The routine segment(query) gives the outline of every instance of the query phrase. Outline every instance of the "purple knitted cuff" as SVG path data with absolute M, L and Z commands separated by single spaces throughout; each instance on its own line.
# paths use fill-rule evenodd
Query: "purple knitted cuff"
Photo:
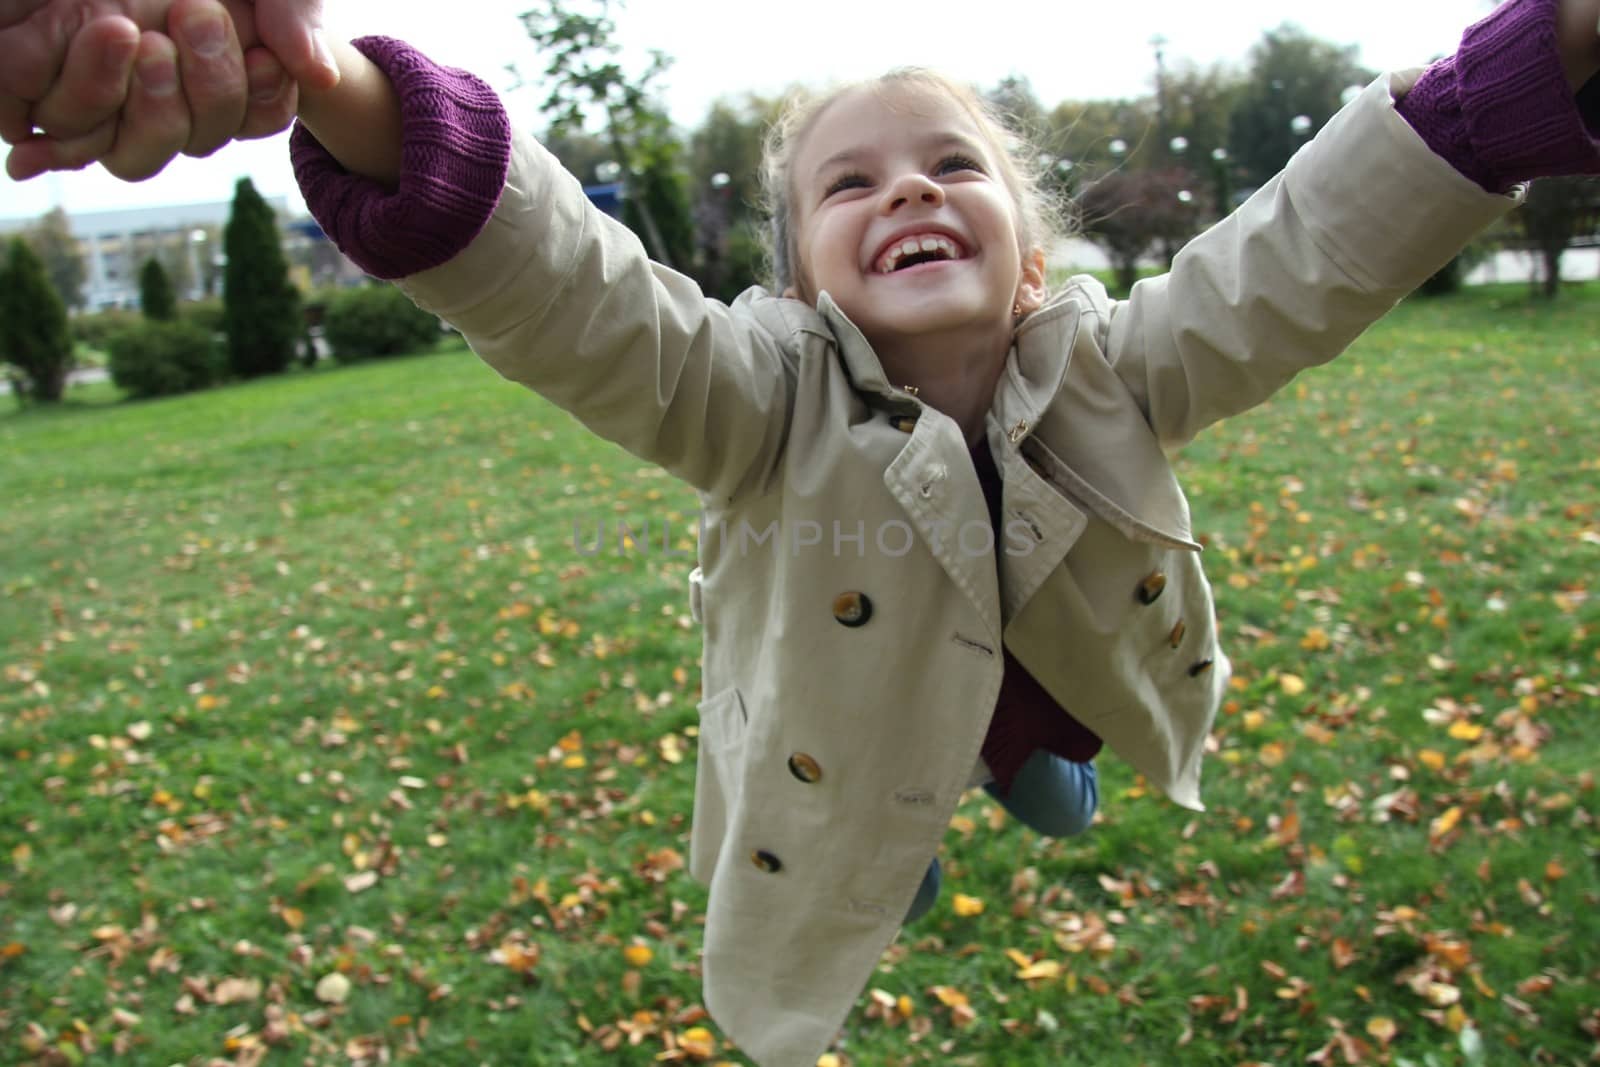
M 1435 153 L 1489 192 L 1504 192 L 1518 182 L 1546 176 L 1600 173 L 1600 111 L 1587 87 L 1575 100 L 1561 66 L 1555 40 L 1556 0 L 1514 0 L 1465 31 L 1458 54 L 1432 65 L 1398 105 L 1398 110 Z
M 383 37 L 363 37 L 352 43 L 387 74 L 399 95 L 402 117 L 402 166 L 397 190 L 345 170 L 301 124 L 295 127 L 289 144 L 296 177 L 311 214 L 340 250 L 367 273 L 383 279 L 399 279 L 443 264 L 465 249 L 481 231 L 497 206 L 509 166 L 511 127 L 501 102 L 490 87 L 468 72 L 438 66 L 403 42 Z

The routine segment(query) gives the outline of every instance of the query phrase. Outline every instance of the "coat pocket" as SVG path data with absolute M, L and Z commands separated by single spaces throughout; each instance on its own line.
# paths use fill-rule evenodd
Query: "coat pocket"
M 747 715 L 739 690 L 730 686 L 699 704 L 699 730 L 695 794 L 690 843 L 690 873 L 698 881 L 709 885 L 732 813 L 739 807 Z

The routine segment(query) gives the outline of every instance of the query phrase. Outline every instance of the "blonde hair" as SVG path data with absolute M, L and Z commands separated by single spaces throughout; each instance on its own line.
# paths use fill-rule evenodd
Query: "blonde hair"
M 953 101 L 968 114 L 995 157 L 1001 180 L 1010 192 L 1017 215 L 1018 235 L 1021 248 L 1047 247 L 1052 239 L 1070 231 L 1068 207 L 1047 191 L 1039 154 L 1026 134 L 1010 125 L 998 111 L 971 87 L 926 68 L 904 66 L 872 79 L 845 84 L 818 94 L 800 91 L 790 94 L 765 138 L 761 174 L 762 206 L 769 222 L 764 236 L 771 290 L 780 293 L 796 284 L 798 263 L 793 229 L 792 192 L 792 165 L 801 143 L 827 108 L 849 93 L 865 89 L 878 93 L 907 88 L 942 95 Z

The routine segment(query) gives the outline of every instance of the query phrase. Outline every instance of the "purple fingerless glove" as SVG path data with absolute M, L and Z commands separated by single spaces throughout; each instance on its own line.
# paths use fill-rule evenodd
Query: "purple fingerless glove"
M 379 183 L 346 171 L 302 125 L 297 124 L 290 139 L 292 164 L 305 201 L 315 219 L 340 250 L 367 273 L 382 279 L 397 279 L 442 265 L 464 249 L 482 230 L 495 209 L 506 178 L 510 154 L 510 123 L 498 97 L 488 85 L 468 72 L 438 66 L 405 43 L 386 37 L 365 37 L 351 42 L 386 73 L 398 93 L 402 115 L 402 160 L 398 190 L 391 190 Z
M 1465 31 L 1457 54 L 1432 65 L 1396 108 L 1436 154 L 1490 193 L 1503 193 L 1519 182 L 1547 176 L 1600 173 L 1600 151 L 1595 140 L 1600 131 L 1600 87 L 1592 80 L 1574 100 L 1556 51 L 1556 0 L 1513 0 Z

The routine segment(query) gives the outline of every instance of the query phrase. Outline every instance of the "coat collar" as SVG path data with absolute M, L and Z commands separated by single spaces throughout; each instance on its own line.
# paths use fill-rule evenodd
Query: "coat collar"
M 1024 319 L 1017 330 L 1004 372 L 998 383 L 990 414 L 1005 428 L 1013 446 L 1032 430 L 1062 387 L 1070 360 L 1072 344 L 1084 304 L 1071 286 Z M 889 381 L 879 359 L 866 338 L 826 291 L 820 293 L 815 310 L 835 344 L 842 364 L 857 392 L 900 405 L 909 395 Z

